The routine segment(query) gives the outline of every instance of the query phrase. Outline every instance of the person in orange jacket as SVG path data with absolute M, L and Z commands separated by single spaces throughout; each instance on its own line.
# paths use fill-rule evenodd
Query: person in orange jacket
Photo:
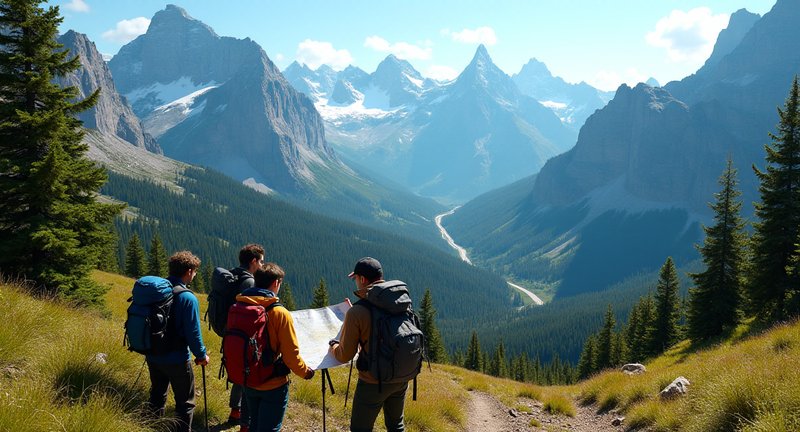
M 250 416 L 249 427 L 241 427 L 244 432 L 280 431 L 289 399 L 289 376 L 285 375 L 271 378 L 262 384 L 254 386 L 247 386 L 244 391 Z M 311 379 L 316 372 L 304 362 L 299 353 L 299 348 L 292 317 L 288 310 L 281 305 L 269 309 L 267 330 L 272 351 L 281 355 L 286 366 L 295 374 L 305 379 Z M 246 289 L 236 297 L 236 301 L 267 307 L 280 300 L 277 298 L 285 273 L 281 267 L 274 263 L 266 263 L 253 274 L 255 287 Z

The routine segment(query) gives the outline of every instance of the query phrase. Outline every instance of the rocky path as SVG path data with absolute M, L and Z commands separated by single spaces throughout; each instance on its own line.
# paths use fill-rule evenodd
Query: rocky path
M 577 412 L 575 418 L 562 415 L 554 415 L 544 412 L 541 402 L 525 399 L 519 399 L 519 405 L 527 407 L 527 412 L 519 411 L 506 406 L 491 395 L 473 390 L 470 394 L 471 399 L 466 429 L 467 432 L 490 432 L 545 431 L 605 432 L 624 431 L 624 424 L 619 426 L 613 426 L 612 423 L 617 416 L 611 413 L 597 414 L 594 407 L 576 405 Z

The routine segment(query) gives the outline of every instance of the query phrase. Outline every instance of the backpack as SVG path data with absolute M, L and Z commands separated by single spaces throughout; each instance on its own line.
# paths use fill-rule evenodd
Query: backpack
M 122 346 L 127 346 L 129 350 L 144 354 L 163 354 L 180 348 L 184 339 L 176 334 L 172 308 L 176 296 L 190 290 L 180 287 L 175 288 L 169 280 L 155 276 L 144 276 L 135 282 L 132 291 L 132 296 L 127 300 L 131 303 L 127 310 L 127 318 L 124 326 L 125 332 Z
M 224 268 L 218 267 L 213 270 L 211 280 L 211 291 L 208 296 L 208 308 L 206 313 L 206 317 L 210 328 L 220 337 L 224 337 L 230 307 L 234 304 L 236 295 L 241 292 L 240 287 L 243 281 L 247 279 L 252 279 L 251 275 L 236 271 L 237 269 L 230 271 Z
M 405 382 L 414 379 L 416 392 L 416 377 L 422 369 L 422 362 L 425 357 L 425 339 L 420 327 L 419 319 L 412 309 L 412 304 L 406 284 L 400 280 L 377 283 L 367 293 L 367 297 L 356 302 L 355 304 L 364 306 L 370 311 L 372 324 L 369 344 L 371 353 L 361 349 L 356 365 L 359 370 L 368 372 L 379 381 L 379 392 L 382 382 L 391 383 Z
M 280 356 L 276 359 L 271 347 L 267 329 L 268 321 L 268 311 L 277 306 L 283 306 L 278 302 L 273 303 L 267 307 L 240 302 L 236 302 L 231 308 L 228 314 L 227 328 L 222 341 L 222 358 L 219 375 L 221 379 L 227 371 L 229 382 L 247 387 L 255 387 L 274 377 L 288 375 L 289 370 Z

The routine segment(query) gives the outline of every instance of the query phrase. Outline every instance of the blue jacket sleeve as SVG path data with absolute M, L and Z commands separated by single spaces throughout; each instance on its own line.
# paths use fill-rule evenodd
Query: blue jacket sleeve
M 184 336 L 193 355 L 197 358 L 204 359 L 206 355 L 206 349 L 203 342 L 201 330 L 201 321 L 199 309 L 199 302 L 193 294 L 183 294 L 178 297 L 184 310 L 182 326 L 184 332 Z

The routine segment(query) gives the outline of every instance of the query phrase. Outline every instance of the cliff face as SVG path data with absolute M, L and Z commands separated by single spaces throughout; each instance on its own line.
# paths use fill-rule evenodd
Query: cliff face
M 133 112 L 126 100 L 118 93 L 109 68 L 96 48 L 94 43 L 89 40 L 87 36 L 71 30 L 59 37 L 58 42 L 70 51 L 70 55 L 80 57 L 81 67 L 73 73 L 58 80 L 62 86 L 75 86 L 79 91 L 78 97 L 82 99 L 91 94 L 99 88 L 101 91 L 96 105 L 90 109 L 79 114 L 79 118 L 83 121 L 85 127 L 95 129 L 105 134 L 116 136 L 134 145 L 155 153 L 161 154 L 162 150 L 154 138 L 145 132 L 139 119 Z

